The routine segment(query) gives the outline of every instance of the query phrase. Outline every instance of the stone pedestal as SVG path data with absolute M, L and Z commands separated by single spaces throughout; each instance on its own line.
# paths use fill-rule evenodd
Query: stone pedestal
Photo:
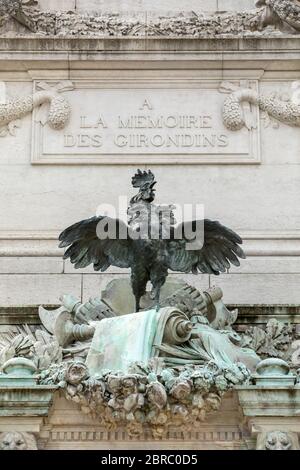
M 282 361 L 275 359 L 269 359 L 261 362 L 257 369 L 259 373 L 255 375 L 254 379 L 255 385 L 236 387 L 241 408 L 246 420 L 254 445 L 257 450 L 299 450 L 300 420 L 300 385 L 295 385 L 296 376 L 290 373 L 287 365 Z

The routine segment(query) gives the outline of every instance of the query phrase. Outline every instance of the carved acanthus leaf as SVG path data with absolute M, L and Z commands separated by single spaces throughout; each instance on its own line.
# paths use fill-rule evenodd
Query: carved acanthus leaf
M 18 326 L 2 334 L 0 340 L 0 369 L 5 362 L 14 357 L 24 357 L 32 360 L 38 369 L 41 370 L 48 367 L 54 363 L 58 363 L 62 361 L 62 350 L 55 337 L 54 337 L 42 329 L 32 329 L 27 325 L 21 326 L 23 327 Z
M 281 322 L 275 319 L 270 319 L 265 327 L 259 327 L 257 326 L 251 327 L 242 334 L 241 335 L 242 340 L 241 345 L 243 347 L 251 347 L 263 359 L 271 357 L 277 357 L 289 361 L 291 360 L 291 347 L 292 341 L 295 336 L 295 327 L 291 325 Z

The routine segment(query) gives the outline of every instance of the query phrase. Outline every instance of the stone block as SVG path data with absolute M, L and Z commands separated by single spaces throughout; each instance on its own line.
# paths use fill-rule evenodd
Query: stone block
M 51 257 L 0 257 L 0 274 L 59 274 L 63 273 L 63 262 L 62 258 Z
M 64 261 L 64 272 L 68 274 L 84 274 L 97 275 L 122 274 L 130 274 L 130 270 L 128 269 L 124 269 L 113 266 L 110 266 L 107 271 L 104 272 L 106 273 L 99 273 L 99 271 L 94 271 L 93 266 L 94 265 L 90 265 L 85 268 L 79 269 L 75 269 L 73 264 L 71 263 L 69 259 L 65 260 Z
M 11 306 L 49 305 L 56 305 L 60 304 L 59 297 L 66 293 L 70 293 L 80 298 L 81 296 L 81 275 L 74 275 L 52 274 L 53 275 L 39 274 L 34 275 L 30 274 L 22 275 L 21 274 L 9 275 L 0 275 L 0 303 L 2 307 Z
M 261 274 L 274 273 L 281 274 L 290 273 L 288 274 L 296 273 L 300 274 L 300 258 L 295 256 L 250 256 L 241 261 L 241 265 L 238 267 L 232 266 L 229 271 L 232 275 L 234 273 L 241 274 Z
M 300 274 L 225 274 L 220 276 L 211 276 L 211 285 L 218 285 L 223 291 L 224 295 L 223 299 L 225 304 L 268 304 L 272 305 L 281 304 L 300 304 L 300 293 L 299 288 L 300 278 Z

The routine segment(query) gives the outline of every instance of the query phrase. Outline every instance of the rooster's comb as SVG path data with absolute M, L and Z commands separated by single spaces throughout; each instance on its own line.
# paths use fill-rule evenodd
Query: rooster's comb
M 142 171 L 139 169 L 138 169 L 136 174 L 132 177 L 132 186 L 135 188 L 140 188 L 147 184 L 147 185 L 151 185 L 154 181 L 154 175 L 151 171 L 151 170 L 146 171 Z

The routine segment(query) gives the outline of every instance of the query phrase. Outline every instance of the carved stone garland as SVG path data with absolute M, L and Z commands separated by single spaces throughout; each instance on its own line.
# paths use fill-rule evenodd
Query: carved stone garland
M 256 6 L 263 9 L 256 11 L 245 11 L 230 13 L 209 14 L 205 12 L 201 13 L 191 13 L 183 12 L 175 17 L 167 16 L 161 16 L 146 22 L 137 16 L 120 14 L 90 12 L 85 14 L 81 14 L 75 11 L 64 12 L 42 11 L 38 10 L 38 2 L 34 0 L 0 0 L 0 19 L 3 25 L 11 17 L 32 32 L 45 35 L 86 37 L 119 36 L 167 36 L 182 37 L 186 36 L 195 37 L 217 37 L 222 35 L 241 36 L 245 34 L 260 35 L 267 26 L 272 26 L 284 32 L 296 33 L 300 31 L 299 7 L 294 0 L 256 0 Z
M 53 88 L 45 82 L 41 82 L 37 85 L 43 90 L 36 92 L 32 95 L 10 99 L 7 103 L 0 103 L 0 136 L 5 136 L 8 132 L 13 136 L 15 127 L 19 127 L 18 120 L 32 112 L 34 108 L 48 106 L 49 104 L 49 109 L 46 114 L 46 118 L 44 122 L 47 122 L 50 127 L 55 130 L 60 130 L 65 127 L 69 119 L 71 111 L 70 105 L 64 97 L 60 95 L 61 92 L 74 89 L 71 81 L 67 81 L 57 83 Z
M 249 128 L 253 127 L 252 123 L 248 122 L 243 112 L 242 103 L 247 102 L 256 105 L 270 116 L 287 125 L 292 126 L 300 127 L 300 82 L 297 81 L 292 84 L 292 90 L 291 99 L 288 101 L 283 101 L 278 99 L 273 96 L 267 96 L 256 92 L 256 91 L 249 88 L 237 88 L 234 84 L 227 82 L 222 82 L 220 88 L 220 92 L 231 94 L 225 99 L 223 106 L 222 113 L 224 125 L 231 131 L 237 131 L 241 129 L 245 126 Z
M 205 420 L 207 413 L 218 410 L 221 403 L 222 396 L 235 385 L 248 383 L 251 375 L 243 364 L 239 363 L 234 368 L 220 369 L 213 363 L 206 366 L 188 366 L 175 369 L 164 368 L 162 363 L 153 360 L 146 365 L 137 363 L 133 364 L 129 374 L 110 372 L 96 378 L 90 377 L 87 367 L 82 362 L 72 362 L 50 366 L 49 370 L 42 371 L 38 379 L 40 384 L 49 385 L 55 384 L 63 390 L 67 399 L 77 403 L 83 413 L 89 414 L 110 429 L 120 426 L 124 426 L 131 437 L 137 437 L 144 432 L 144 425 L 149 427 L 155 439 L 164 437 L 170 424 L 180 426 L 184 429 L 191 430 L 196 424 Z

